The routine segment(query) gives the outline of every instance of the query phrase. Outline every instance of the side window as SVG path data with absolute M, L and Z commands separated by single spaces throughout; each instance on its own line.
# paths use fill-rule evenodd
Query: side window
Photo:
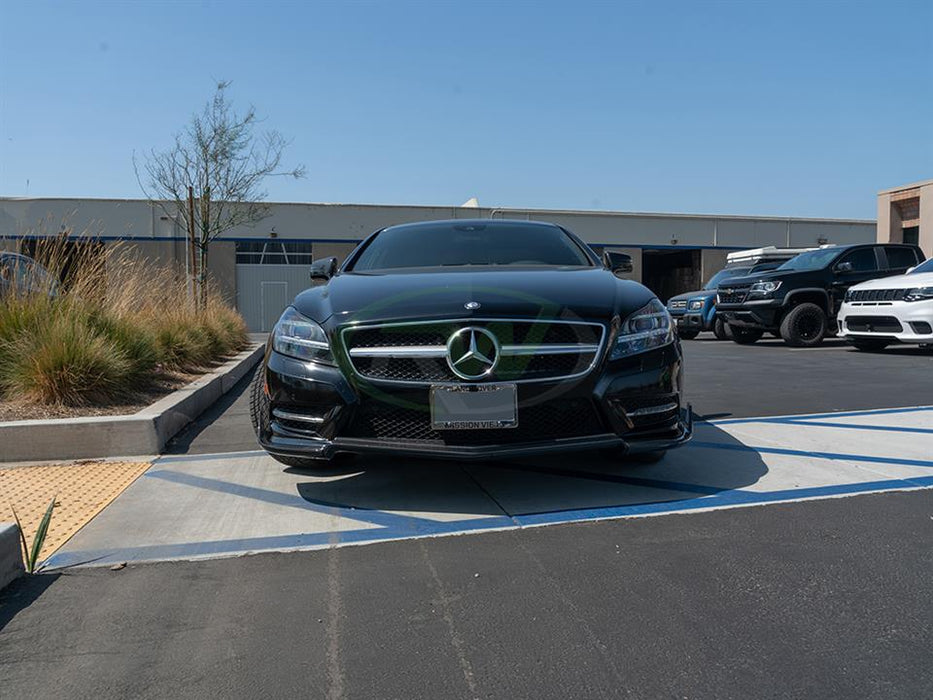
M 14 264 L 15 258 L 8 256 L 0 256 L 0 281 L 10 284 L 13 282 L 15 266 Z
M 913 249 L 892 246 L 883 248 L 887 256 L 888 269 L 895 270 L 904 270 L 917 264 L 916 255 Z
M 35 286 L 35 282 L 34 265 L 25 259 L 21 258 L 16 261 L 14 278 L 17 286 L 23 291 L 32 291 Z
M 31 273 L 31 282 L 32 286 L 35 291 L 47 292 L 55 290 L 57 283 L 49 272 L 37 263 L 32 266 Z
M 853 251 L 843 256 L 836 265 L 837 269 L 840 264 L 847 262 L 852 263 L 852 272 L 870 272 L 878 269 L 874 248 L 861 248 Z

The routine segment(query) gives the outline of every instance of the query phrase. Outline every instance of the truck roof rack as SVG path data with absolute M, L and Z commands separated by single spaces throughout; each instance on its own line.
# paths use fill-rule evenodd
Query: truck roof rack
M 731 252 L 727 254 L 727 264 L 732 264 L 742 262 L 759 262 L 776 259 L 785 260 L 789 259 L 801 253 L 817 249 L 813 247 L 793 248 L 782 248 L 774 246 L 768 246 L 759 248 Z

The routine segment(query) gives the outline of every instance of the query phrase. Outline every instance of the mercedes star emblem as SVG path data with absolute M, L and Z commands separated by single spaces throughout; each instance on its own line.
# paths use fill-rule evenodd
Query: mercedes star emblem
M 499 343 L 495 336 L 485 328 L 477 327 L 465 327 L 454 332 L 447 341 L 447 361 L 450 368 L 459 378 L 470 380 L 477 380 L 490 376 L 497 365 L 499 360 L 500 348 Z

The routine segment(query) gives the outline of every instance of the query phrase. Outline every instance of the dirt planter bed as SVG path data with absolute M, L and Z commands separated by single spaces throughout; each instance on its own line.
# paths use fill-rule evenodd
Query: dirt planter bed
M 166 442 L 231 388 L 256 365 L 262 356 L 264 347 L 262 343 L 254 343 L 220 367 L 136 413 L 128 415 L 111 415 L 55 419 L 0 422 L 0 462 L 80 459 L 159 454 Z

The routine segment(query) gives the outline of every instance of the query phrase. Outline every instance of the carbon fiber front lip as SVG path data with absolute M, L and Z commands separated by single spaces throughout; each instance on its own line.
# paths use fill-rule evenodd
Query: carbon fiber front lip
M 681 446 L 691 439 L 693 431 L 693 416 L 692 407 L 688 405 L 681 413 L 676 436 L 670 437 L 629 440 L 612 433 L 607 433 L 581 437 L 555 439 L 548 442 L 475 446 L 441 446 L 414 441 L 392 441 L 375 439 L 337 438 L 333 440 L 317 439 L 308 439 L 274 436 L 267 442 L 261 443 L 262 447 L 272 454 L 284 456 L 303 456 L 327 459 L 340 452 L 407 455 L 464 460 L 498 458 L 615 447 L 624 447 L 628 453 L 640 453 L 671 449 Z

